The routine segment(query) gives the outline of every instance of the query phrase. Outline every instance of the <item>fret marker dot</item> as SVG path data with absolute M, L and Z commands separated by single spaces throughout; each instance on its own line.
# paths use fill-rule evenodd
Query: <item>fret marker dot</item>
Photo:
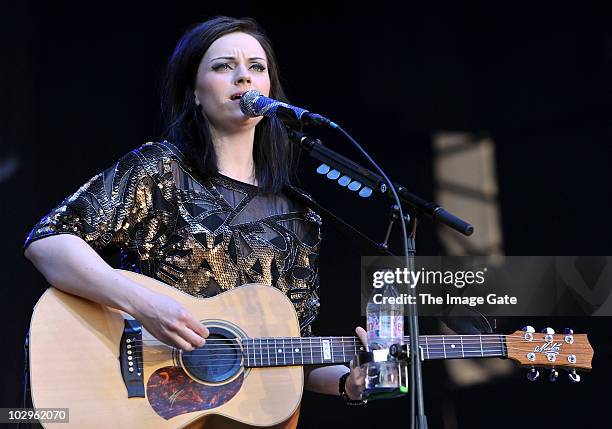
M 453 348 L 455 348 L 455 344 L 451 344 L 451 348 L 455 349 Z
M 282 353 L 282 349 L 278 349 L 278 353 Z
M 299 349 L 297 348 L 294 349 L 295 352 L 299 352 Z

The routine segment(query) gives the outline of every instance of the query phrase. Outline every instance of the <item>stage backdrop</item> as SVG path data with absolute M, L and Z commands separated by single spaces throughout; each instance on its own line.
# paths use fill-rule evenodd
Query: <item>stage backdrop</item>
M 571 9 L 537 10 L 532 4 L 521 6 L 439 4 L 424 6 L 398 2 L 317 2 L 289 4 L 285 2 L 232 2 L 226 7 L 209 2 L 73 3 L 14 1 L 0 5 L 2 50 L 0 168 L 4 332 L 1 338 L 3 370 L 0 406 L 21 405 L 24 343 L 32 307 L 46 286 L 44 280 L 22 256 L 22 244 L 30 228 L 53 206 L 127 151 L 159 137 L 159 87 L 164 64 L 179 37 L 189 25 L 219 14 L 254 17 L 264 26 L 275 45 L 287 94 L 294 103 L 330 117 L 351 131 L 393 178 L 424 198 L 433 198 L 432 135 L 438 131 L 463 131 L 486 134 L 495 142 L 504 248 L 508 255 L 608 255 L 612 253 L 612 204 L 610 196 L 610 112 L 611 40 L 609 11 L 574 5 Z M 430 428 L 546 426 L 563 427 L 594 427 L 606 418 L 608 381 L 611 373 L 605 363 L 610 361 L 609 319 L 498 320 L 499 331 L 511 331 L 525 324 L 561 328 L 572 322 L 576 331 L 588 331 L 597 352 L 593 370 L 578 387 L 563 382 L 529 384 L 518 370 L 508 377 L 468 389 L 454 387 L 440 363 L 425 363 L 425 389 Z M 352 243 L 326 224 L 320 261 L 322 313 L 314 328 L 318 334 L 351 335 L 356 324 L 364 324 L 359 314 L 359 255 Z M 405 399 L 370 404 L 357 409 L 343 406 L 341 399 L 305 394 L 302 426 L 385 427 L 406 418 L 410 406 Z M 311 163 L 305 162 L 300 175 L 302 186 L 324 205 L 379 241 L 383 238 L 389 203 L 380 199 L 362 200 L 315 174 Z M 421 222 L 416 249 L 423 256 L 442 252 L 434 229 L 428 221 Z M 363 162 L 346 141 L 331 133 L 319 134 L 330 147 Z M 422 329 L 429 334 L 440 328 L 435 320 L 424 320 Z

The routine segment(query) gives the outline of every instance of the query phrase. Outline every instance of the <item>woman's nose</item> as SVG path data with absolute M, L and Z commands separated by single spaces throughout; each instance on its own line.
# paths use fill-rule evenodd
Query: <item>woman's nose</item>
M 249 71 L 243 66 L 239 66 L 236 70 L 236 78 L 235 83 L 238 84 L 250 84 L 251 82 L 251 77 Z

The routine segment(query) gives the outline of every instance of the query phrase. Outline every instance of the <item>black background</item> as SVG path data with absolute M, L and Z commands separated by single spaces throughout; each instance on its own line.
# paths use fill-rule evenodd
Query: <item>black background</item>
M 1 24 L 0 161 L 16 160 L 16 173 L 0 182 L 0 219 L 5 329 L 1 337 L 3 378 L 0 393 L 0 406 L 21 406 L 23 362 L 22 346 L 32 307 L 44 289 L 44 280 L 22 256 L 22 241 L 39 218 L 88 179 L 128 151 L 159 136 L 159 89 L 163 66 L 186 26 L 219 14 L 255 17 L 274 42 L 286 91 L 293 102 L 333 118 L 357 138 L 394 179 L 425 198 L 433 199 L 431 134 L 439 129 L 489 134 L 495 141 L 505 254 L 513 255 L 611 255 L 612 248 L 610 168 L 612 35 L 610 10 L 585 3 L 570 6 L 489 2 L 467 4 L 436 2 L 425 6 L 404 2 L 312 2 L 307 6 L 283 2 L 205 2 L 77 3 L 10 1 L 0 5 Z M 450 381 L 441 362 L 425 362 L 425 388 L 430 428 L 546 426 L 563 427 L 608 427 L 606 408 L 611 350 L 608 331 L 612 324 L 608 318 L 525 320 L 499 320 L 498 329 L 506 334 L 526 324 L 562 328 L 571 322 L 576 332 L 588 332 L 596 353 L 592 371 L 580 385 L 569 385 L 564 376 L 558 383 L 528 383 L 518 369 L 511 377 L 460 391 Z M 316 324 L 317 334 L 348 335 L 362 320 L 359 314 L 359 253 L 333 229 L 325 228 L 321 259 L 322 313 Z M 409 401 L 401 399 L 370 404 L 366 407 L 345 407 L 338 398 L 305 393 L 301 426 L 407 427 Z M 359 199 L 313 173 L 308 162 L 301 174 L 303 186 L 319 201 L 379 241 L 384 234 L 388 202 Z M 441 253 L 433 225 L 424 221 L 419 228 L 418 252 L 424 255 Z M 323 133 L 325 144 L 359 160 L 345 141 L 330 133 Z M 436 321 L 424 320 L 423 332 L 436 333 Z

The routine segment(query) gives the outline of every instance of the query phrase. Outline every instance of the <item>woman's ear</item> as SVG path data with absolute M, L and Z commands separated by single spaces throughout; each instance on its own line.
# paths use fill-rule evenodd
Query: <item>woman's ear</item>
M 194 95 L 195 101 L 196 106 L 200 106 L 201 103 L 200 102 L 197 95 L 196 91 L 194 91 Z

